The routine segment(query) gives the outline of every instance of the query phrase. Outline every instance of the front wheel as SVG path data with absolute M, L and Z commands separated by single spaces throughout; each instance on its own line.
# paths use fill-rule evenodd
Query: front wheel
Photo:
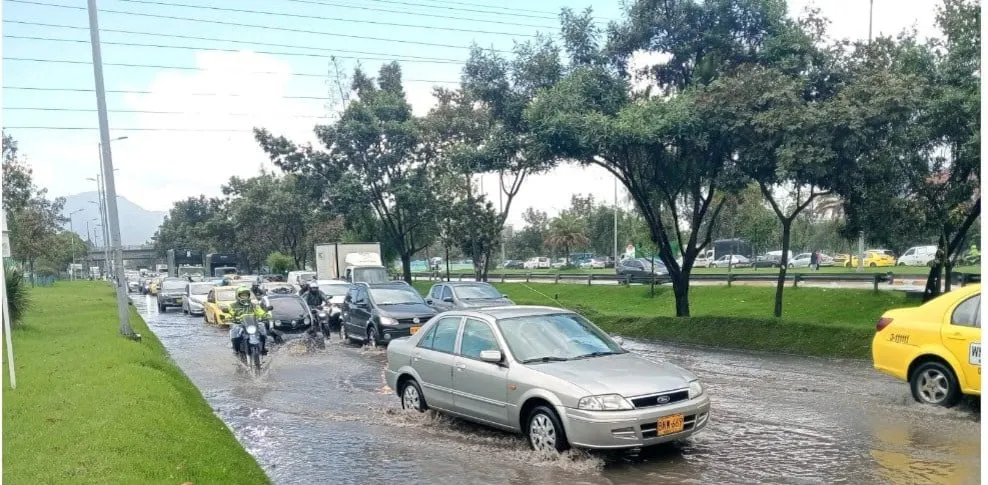
M 869 266 L 870 267 L 872 268 L 877 267 L 877 264 L 873 262 L 874 263 L 870 263 Z
M 407 410 L 414 410 L 420 412 L 424 412 L 427 408 L 421 389 L 417 382 L 411 378 L 403 386 L 401 390 L 402 409 Z
M 939 362 L 926 362 L 916 369 L 910 379 L 910 385 L 914 399 L 920 403 L 951 407 L 957 404 L 962 396 L 955 374 L 950 368 Z
M 568 449 L 569 445 L 562 424 L 554 410 L 546 406 L 538 406 L 530 413 L 526 433 L 530 446 L 537 452 L 548 455 L 556 455 Z
M 252 372 L 255 377 L 260 375 L 261 367 L 261 359 L 260 350 L 258 346 L 254 345 L 255 346 L 251 346 L 250 353 L 250 365 Z
M 376 348 L 380 345 L 377 339 L 377 333 L 373 325 L 368 325 L 366 333 L 365 344 L 372 348 Z

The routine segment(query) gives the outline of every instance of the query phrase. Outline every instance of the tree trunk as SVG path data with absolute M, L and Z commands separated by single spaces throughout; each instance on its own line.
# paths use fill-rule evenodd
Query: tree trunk
M 925 302 L 933 299 L 941 294 L 942 273 L 947 251 L 946 250 L 946 238 L 942 231 L 938 240 L 937 249 L 933 264 L 929 273 L 923 300 Z
M 675 299 L 676 313 L 677 317 L 690 317 L 689 300 L 689 276 L 686 272 L 677 271 L 675 273 L 670 271 L 669 275 L 672 281 Z
M 412 254 L 408 253 L 402 253 L 401 258 L 403 278 L 406 282 L 410 284 L 412 283 L 411 272 L 411 260 Z
M 491 254 L 493 250 L 493 246 L 488 246 L 484 253 L 484 264 L 482 270 L 482 276 L 481 281 L 488 282 L 488 275 L 490 264 L 491 258 Z
M 31 286 L 34 287 L 35 285 L 35 273 L 34 260 L 33 258 L 29 260 L 29 264 L 31 275 Z
M 446 281 L 449 282 L 450 280 L 450 271 L 449 250 L 449 246 L 444 244 L 445 254 L 446 276 Z
M 792 219 L 782 221 L 782 251 L 776 289 L 774 308 L 774 316 L 778 318 L 782 317 L 783 303 L 783 297 L 786 275 L 789 263 L 788 256 L 791 239 L 791 231 Z

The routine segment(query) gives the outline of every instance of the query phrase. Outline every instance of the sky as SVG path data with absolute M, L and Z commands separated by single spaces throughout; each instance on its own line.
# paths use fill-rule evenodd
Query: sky
M 539 32 L 556 34 L 559 8 L 592 9 L 602 21 L 620 18 L 619 0 L 456 0 L 98 0 L 99 20 L 111 138 L 128 137 L 111 143 L 118 194 L 149 210 L 167 211 L 175 201 L 196 195 L 219 196 L 220 186 L 232 176 L 249 176 L 274 167 L 252 137 L 251 128 L 257 125 L 301 143 L 319 144 L 312 132 L 313 125 L 327 122 L 331 111 L 329 75 L 330 56 L 336 56 L 343 71 L 351 72 L 358 64 L 373 74 L 390 59 L 401 63 L 407 96 L 417 114 L 426 114 L 433 104 L 432 86 L 456 87 L 470 44 L 507 51 Z M 35 183 L 57 196 L 95 190 L 95 183 L 87 180 L 99 171 L 99 139 L 86 2 L 65 0 L 3 0 L 2 123 L 34 171 Z M 589 194 L 609 203 L 615 198 L 614 178 L 598 167 L 563 166 L 547 173 L 528 178 L 512 205 L 507 223 L 520 227 L 524 208 L 535 207 L 552 215 L 568 206 L 572 194 Z M 923 37 L 935 35 L 935 0 L 874 0 L 874 34 L 892 34 L 914 26 Z M 789 0 L 790 16 L 813 4 L 831 21 L 830 34 L 836 38 L 868 38 L 868 2 L 864 0 Z M 498 202 L 496 175 L 485 176 L 484 188 L 494 202 Z

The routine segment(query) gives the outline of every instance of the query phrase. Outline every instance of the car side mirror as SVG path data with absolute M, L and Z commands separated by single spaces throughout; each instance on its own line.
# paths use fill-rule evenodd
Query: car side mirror
M 264 306 L 264 309 L 267 311 L 271 311 L 274 309 L 273 305 L 269 304 L 268 304 Z
M 500 350 L 485 350 L 480 352 L 480 359 L 485 362 L 492 363 L 499 363 L 503 360 L 503 356 Z
M 455 300 L 451 297 L 446 297 L 448 298 L 444 298 L 443 301 L 449 303 L 453 303 L 454 301 Z
M 502 294 L 502 298 L 506 298 L 505 299 L 509 298 L 509 296 L 505 294 Z
M 434 303 L 432 299 L 430 298 L 425 300 L 428 305 L 432 305 Z

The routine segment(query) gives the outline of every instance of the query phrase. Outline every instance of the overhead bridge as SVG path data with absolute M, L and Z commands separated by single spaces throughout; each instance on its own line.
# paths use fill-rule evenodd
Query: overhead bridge
M 122 249 L 122 257 L 125 263 L 125 267 L 132 266 L 127 264 L 128 261 L 136 263 L 140 262 L 147 265 L 151 265 L 159 262 L 164 263 L 165 259 L 158 254 L 153 247 L 147 246 L 124 246 Z M 106 255 L 103 248 L 98 248 L 89 251 L 88 256 L 89 261 L 102 265 Z

